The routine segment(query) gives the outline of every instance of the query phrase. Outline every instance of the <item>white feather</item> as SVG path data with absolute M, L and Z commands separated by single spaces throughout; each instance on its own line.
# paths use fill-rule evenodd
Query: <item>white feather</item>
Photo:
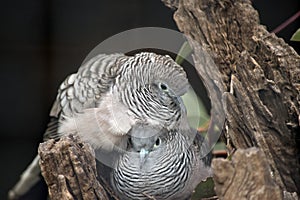
M 136 122 L 128 116 L 128 109 L 116 99 L 112 92 L 108 92 L 103 96 L 102 100 L 97 108 L 93 108 L 85 109 L 80 113 L 74 114 L 74 117 L 66 117 L 61 123 L 58 130 L 59 134 L 77 134 L 85 141 L 91 144 L 95 149 L 102 148 L 108 150 L 112 150 L 114 145 L 121 145 L 122 141 L 133 124 Z

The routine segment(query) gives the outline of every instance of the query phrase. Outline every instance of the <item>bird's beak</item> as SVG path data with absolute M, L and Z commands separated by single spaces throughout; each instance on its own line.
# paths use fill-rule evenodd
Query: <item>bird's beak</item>
M 149 151 L 143 148 L 140 150 L 140 168 L 143 166 L 146 160 L 149 153 Z

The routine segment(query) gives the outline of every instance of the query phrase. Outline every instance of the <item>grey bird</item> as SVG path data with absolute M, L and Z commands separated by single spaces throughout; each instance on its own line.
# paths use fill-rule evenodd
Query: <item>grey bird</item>
M 208 177 L 212 176 L 212 172 L 210 167 L 211 159 L 211 154 L 206 143 L 204 142 L 204 138 L 195 130 L 188 128 L 181 129 L 180 127 L 172 130 L 163 129 L 147 125 L 137 124 L 130 131 L 130 137 L 128 141 L 127 151 L 121 155 L 112 172 L 111 181 L 113 187 L 120 199 L 133 200 L 133 199 L 142 200 L 150 199 L 161 200 L 176 199 L 181 200 L 190 198 L 194 189 L 200 181 L 204 180 Z
M 184 112 L 185 109 L 181 102 L 180 96 L 187 92 L 189 85 L 186 74 L 181 66 L 175 63 L 169 56 L 152 53 L 143 52 L 132 56 L 126 56 L 123 54 L 110 54 L 112 55 L 99 54 L 87 62 L 79 68 L 77 73 L 71 74 L 60 86 L 57 97 L 50 112 L 50 121 L 44 135 L 44 140 L 60 138 L 63 134 L 77 134 L 85 141 L 91 144 L 94 149 L 103 149 L 107 151 L 112 151 L 115 146 L 126 148 L 128 130 L 137 123 L 143 123 L 170 130 L 177 126 Z M 10 199 L 14 199 L 26 193 L 40 178 L 40 169 L 38 165 L 39 158 L 38 155 L 21 176 L 21 179 L 9 193 Z

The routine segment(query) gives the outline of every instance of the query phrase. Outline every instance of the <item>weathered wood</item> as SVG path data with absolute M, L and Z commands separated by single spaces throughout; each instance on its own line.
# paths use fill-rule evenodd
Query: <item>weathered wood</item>
M 169 6 L 176 9 L 174 17 L 178 27 L 187 37 L 194 51 L 193 56 L 196 68 L 208 90 L 211 100 L 215 105 L 214 116 L 215 120 L 225 112 L 226 120 L 223 131 L 227 140 L 227 147 L 231 149 L 247 148 L 257 146 L 265 155 L 273 178 L 282 191 L 299 192 L 300 188 L 300 167 L 298 157 L 298 151 L 296 143 L 296 136 L 300 131 L 299 125 L 300 105 L 300 56 L 281 39 L 270 33 L 260 24 L 258 14 L 252 6 L 250 0 L 163 0 Z M 203 55 L 203 49 L 208 53 L 214 64 Z M 249 161 L 248 166 L 253 164 Z
M 238 149 L 233 156 L 231 161 L 222 158 L 214 159 L 212 165 L 214 172 L 215 191 L 220 198 L 221 196 L 223 200 L 242 199 L 251 199 L 255 200 L 266 199 L 279 200 L 283 199 L 283 197 L 279 186 L 275 184 L 274 180 L 272 179 L 269 166 L 263 153 L 257 148 L 252 147 L 246 150 Z
M 229 198 L 227 189 L 231 191 L 233 200 L 248 194 L 254 198 L 267 197 L 273 192 L 272 198 L 296 199 L 300 188 L 300 179 L 298 153 L 295 138 L 300 131 L 299 125 L 300 105 L 300 58 L 294 50 L 273 34 L 268 33 L 264 27 L 259 24 L 258 13 L 252 8 L 250 0 L 165 0 L 172 8 L 176 9 L 174 17 L 179 29 L 185 33 L 194 51 L 195 66 L 208 90 L 211 99 L 214 104 L 213 109 L 213 122 L 222 121 L 222 116 L 226 116 L 224 131 L 228 148 L 235 149 L 244 149 L 255 146 L 261 151 L 252 150 L 237 151 L 232 162 L 218 160 L 214 160 L 216 191 L 221 199 Z M 72 137 L 67 137 L 58 142 L 52 140 L 41 145 L 39 150 L 42 172 L 49 187 L 49 191 L 51 199 L 107 199 L 104 191 L 96 179 L 96 170 L 94 157 L 88 145 L 82 143 Z M 229 183 L 220 177 L 226 177 L 233 182 Z M 243 185 L 243 190 L 238 189 Z M 203 49 L 208 54 L 203 53 Z M 211 58 L 207 60 L 207 55 Z
M 108 198 L 104 189 L 97 180 L 96 164 L 95 159 L 94 152 L 89 145 L 80 141 L 77 137 L 71 136 L 64 136 L 58 141 L 50 140 L 40 144 L 39 148 L 40 164 L 42 174 L 47 184 L 50 198 L 54 200 L 82 199 L 84 200 L 95 199 L 107 200 Z

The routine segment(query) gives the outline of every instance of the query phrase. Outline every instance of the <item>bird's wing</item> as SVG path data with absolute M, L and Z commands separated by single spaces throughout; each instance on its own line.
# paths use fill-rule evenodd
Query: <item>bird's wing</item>
M 124 56 L 123 54 L 113 54 L 109 55 L 103 54 L 99 54 L 87 62 L 79 68 L 77 73 L 72 74 L 68 76 L 65 80 L 60 86 L 57 97 L 54 103 L 50 112 L 50 120 L 47 128 L 44 134 L 44 140 L 52 139 L 58 139 L 62 135 L 58 133 L 58 129 L 61 123 L 68 118 L 72 118 L 75 114 L 83 112 L 86 109 L 93 108 L 97 107 L 97 104 L 101 101 L 103 94 L 107 92 L 111 86 L 118 71 L 116 63 L 117 59 Z

